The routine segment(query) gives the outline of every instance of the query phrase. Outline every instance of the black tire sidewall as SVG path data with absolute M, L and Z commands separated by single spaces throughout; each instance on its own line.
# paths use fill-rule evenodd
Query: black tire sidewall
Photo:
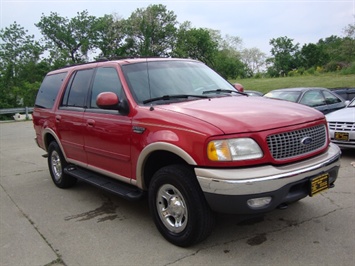
M 178 246 L 186 247 L 194 244 L 202 240 L 209 235 L 212 228 L 208 223 L 212 216 L 212 212 L 207 204 L 205 199 L 194 174 L 191 169 L 182 165 L 175 165 L 173 166 L 168 166 L 158 170 L 154 176 L 149 188 L 149 205 L 155 224 L 162 235 L 170 242 Z M 188 219 L 186 228 L 182 232 L 178 233 L 171 232 L 163 223 L 160 218 L 156 205 L 156 199 L 159 188 L 166 184 L 171 184 L 181 193 L 184 198 L 188 211 Z
M 58 144 L 54 141 L 53 140 L 48 147 L 48 166 L 50 173 L 52 179 L 55 185 L 60 188 L 67 188 L 72 186 L 76 183 L 76 179 L 73 177 L 69 176 L 64 173 L 64 169 L 68 164 L 64 158 L 63 154 Z M 62 170 L 62 175 L 60 179 L 56 180 L 52 167 L 52 154 L 55 150 L 58 154 L 61 162 Z

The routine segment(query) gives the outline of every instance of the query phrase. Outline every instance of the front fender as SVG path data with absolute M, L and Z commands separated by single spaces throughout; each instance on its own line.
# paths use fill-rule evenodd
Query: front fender
M 136 176 L 135 185 L 142 189 L 144 189 L 144 175 L 143 170 L 147 159 L 152 152 L 157 151 L 166 151 L 175 154 L 184 160 L 187 164 L 192 165 L 197 165 L 196 161 L 184 150 L 177 146 L 173 144 L 164 142 L 157 142 L 150 144 L 145 147 L 140 154 L 137 161 L 136 170 Z

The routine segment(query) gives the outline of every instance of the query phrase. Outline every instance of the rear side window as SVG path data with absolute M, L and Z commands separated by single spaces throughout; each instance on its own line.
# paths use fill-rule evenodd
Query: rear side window
M 355 89 L 353 90 L 343 91 L 337 92 L 339 91 L 333 91 L 337 94 L 340 95 L 343 99 L 348 100 L 352 100 L 355 96 Z
M 80 70 L 73 74 L 67 86 L 62 102 L 62 106 L 73 107 L 85 107 L 88 90 L 91 82 L 92 75 L 94 70 L 92 69 L 86 69 L 84 70 Z
M 326 101 L 327 104 L 331 104 L 340 103 L 341 101 L 341 100 L 329 92 L 325 91 L 323 92 L 325 97 Z
M 58 93 L 67 74 L 67 72 L 64 72 L 60 73 L 51 75 L 47 75 L 44 79 L 37 94 L 36 100 L 35 102 L 35 106 L 40 108 L 51 109 L 53 106 Z

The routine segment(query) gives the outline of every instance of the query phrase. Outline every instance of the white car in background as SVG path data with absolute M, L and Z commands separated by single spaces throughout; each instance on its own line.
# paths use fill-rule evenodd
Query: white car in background
M 331 141 L 337 145 L 342 148 L 355 148 L 355 98 L 353 98 L 351 102 L 346 106 L 348 107 L 333 112 L 326 115 Z

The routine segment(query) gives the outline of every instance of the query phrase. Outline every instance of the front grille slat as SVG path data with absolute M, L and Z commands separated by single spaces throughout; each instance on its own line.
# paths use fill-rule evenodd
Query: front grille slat
M 329 129 L 336 131 L 355 131 L 355 123 L 351 122 L 329 122 Z
M 325 125 L 320 125 L 312 127 L 283 133 L 268 136 L 267 139 L 269 150 L 274 159 L 279 160 L 283 160 L 292 158 L 298 156 L 304 155 L 318 150 L 322 148 L 326 145 L 326 129 Z M 305 139 L 312 140 L 308 143 L 303 143 Z

